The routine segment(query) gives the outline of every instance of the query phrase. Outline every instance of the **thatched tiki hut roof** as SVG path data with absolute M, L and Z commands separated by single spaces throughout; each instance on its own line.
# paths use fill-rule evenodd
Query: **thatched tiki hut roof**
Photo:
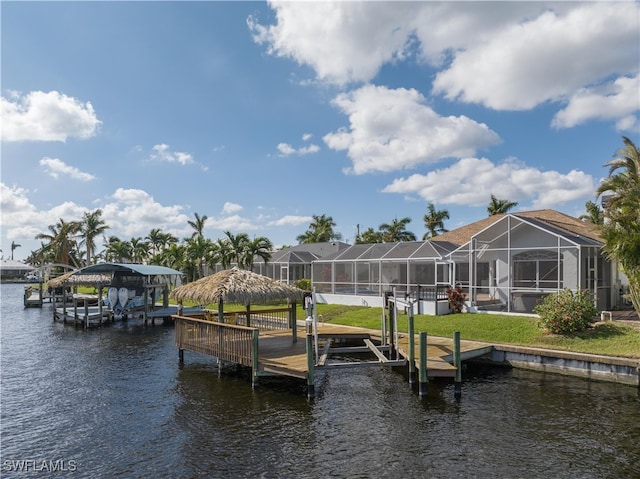
M 75 275 L 76 271 L 74 270 L 57 277 L 49 280 L 47 283 L 49 287 L 56 288 L 66 285 L 95 285 L 99 283 L 108 284 L 111 280 L 111 275 L 102 274 L 84 275 Z
M 250 271 L 234 268 L 221 271 L 217 273 L 178 287 L 171 292 L 170 296 L 180 302 L 187 301 L 192 301 L 202 304 L 210 304 L 217 303 L 219 310 L 219 320 L 222 321 L 223 302 L 242 304 L 247 307 L 247 323 L 250 323 L 250 305 L 271 303 L 281 301 L 287 301 L 295 302 L 302 299 L 304 291 L 300 289 Z

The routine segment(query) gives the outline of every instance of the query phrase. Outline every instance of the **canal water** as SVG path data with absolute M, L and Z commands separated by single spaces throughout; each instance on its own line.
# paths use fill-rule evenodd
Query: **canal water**
M 428 398 L 422 399 L 410 388 L 403 373 L 375 367 L 326 373 L 317 376 L 317 398 L 309 403 L 298 381 L 271 381 L 252 391 L 248 378 L 219 374 L 213 360 L 185 351 L 185 365 L 180 368 L 171 325 L 144 325 L 137 320 L 88 331 L 53 322 L 51 307 L 23 309 L 21 284 L 0 285 L 1 477 L 148 478 L 640 478 L 640 403 L 637 388 L 545 374 L 502 369 L 467 371 L 460 401 L 456 401 L 451 383 L 430 383 Z

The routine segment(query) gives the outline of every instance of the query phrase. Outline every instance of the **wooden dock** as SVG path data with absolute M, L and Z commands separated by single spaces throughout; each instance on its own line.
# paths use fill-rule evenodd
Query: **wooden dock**
M 180 352 L 180 360 L 184 361 L 183 350 L 189 350 L 214 356 L 220 359 L 249 367 L 253 369 L 254 384 L 260 376 L 279 375 L 311 380 L 312 386 L 314 371 L 369 366 L 407 366 L 409 359 L 409 334 L 399 334 L 397 348 L 383 341 L 381 331 L 319 322 L 317 329 L 307 334 L 305 321 L 297 321 L 294 328 L 261 330 L 257 319 L 252 316 L 252 325 L 259 326 L 251 328 L 184 316 L 173 316 L 176 323 L 176 344 Z M 432 337 L 427 343 L 426 376 L 432 378 L 439 377 L 456 378 L 457 367 L 453 365 L 454 339 Z M 482 356 L 491 350 L 491 346 L 485 343 L 461 341 L 461 360 Z M 414 338 L 415 350 L 418 350 L 418 335 Z M 420 362 L 415 358 L 416 369 Z

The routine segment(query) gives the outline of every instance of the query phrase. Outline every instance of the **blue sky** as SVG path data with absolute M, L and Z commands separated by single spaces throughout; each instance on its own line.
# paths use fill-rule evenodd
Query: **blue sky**
M 407 228 L 421 238 L 426 230 L 422 219 L 429 203 L 450 212 L 444 227 L 451 229 L 485 217 L 491 195 L 518 202 L 517 210 L 552 208 L 578 217 L 607 171 L 603 166 L 622 145 L 623 134 L 640 145 L 640 4 L 636 2 L 316 2 L 1 2 L 2 42 L 1 246 L 5 260 L 11 256 L 11 241 L 23 245 L 14 251 L 14 259 L 23 259 L 40 246 L 35 236 L 60 219 L 79 220 L 85 212 L 101 208 L 110 234 L 125 239 L 145 237 L 154 227 L 187 238 L 194 213 L 208 216 L 204 234 L 215 241 L 226 231 L 268 237 L 276 246 L 296 244 L 296 237 L 306 231 L 312 215 L 330 215 L 344 240 L 352 243 L 359 224 L 362 231 L 399 218 L 412 218 Z

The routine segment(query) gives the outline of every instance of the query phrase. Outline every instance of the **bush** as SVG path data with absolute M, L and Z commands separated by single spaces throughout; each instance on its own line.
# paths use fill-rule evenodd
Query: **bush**
M 446 292 L 448 299 L 450 307 L 453 313 L 461 313 L 463 309 L 464 303 L 466 299 L 466 295 L 463 291 L 461 285 L 456 285 L 455 288 L 447 287 Z
M 307 291 L 311 291 L 312 289 L 312 284 L 311 279 L 300 279 L 295 282 L 295 286 L 300 289 Z
M 545 297 L 543 301 L 534 308 L 533 312 L 540 315 L 539 326 L 546 329 L 551 333 L 556 334 L 568 334 L 585 330 L 590 326 L 598 312 L 591 299 L 589 291 L 585 291 L 574 292 L 568 289 L 564 289 L 556 294 L 551 294 Z

